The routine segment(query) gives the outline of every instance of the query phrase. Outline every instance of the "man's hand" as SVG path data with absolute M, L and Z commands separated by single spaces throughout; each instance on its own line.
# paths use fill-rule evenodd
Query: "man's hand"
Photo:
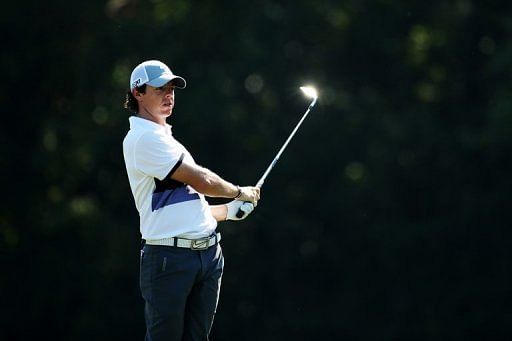
M 252 203 L 255 206 L 257 206 L 257 202 L 260 198 L 260 188 L 258 187 L 250 186 L 246 186 L 244 187 L 239 187 L 240 191 L 241 191 L 240 195 L 236 199 L 238 200 Z
M 226 220 L 242 220 L 246 218 L 254 209 L 255 205 L 254 205 L 250 202 L 246 202 L 238 200 L 234 200 L 226 204 L 227 207 L 227 211 Z M 239 218 L 236 215 L 239 210 L 240 210 L 245 213 Z

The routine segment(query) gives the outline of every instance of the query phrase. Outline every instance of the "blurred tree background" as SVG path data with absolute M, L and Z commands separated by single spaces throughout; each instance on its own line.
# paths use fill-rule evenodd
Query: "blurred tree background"
M 213 340 L 510 340 L 512 336 L 511 258 L 512 120 L 512 11 L 509 1 L 306 0 L 280 1 L 93 0 L 76 2 L 27 0 L 2 4 L 1 25 L 3 33 L 1 101 L 3 118 L 0 138 L 3 203 L 0 207 L 1 303 L 0 340 L 31 340 L 45 336 L 55 340 L 142 340 L 144 334 L 143 305 L 138 286 L 139 231 L 138 217 L 129 187 L 122 155 L 122 140 L 127 131 L 129 114 L 122 107 L 132 68 L 145 59 L 160 59 L 188 81 L 187 89 L 178 92 L 172 123 L 175 136 L 187 146 L 198 162 L 237 184 L 255 184 L 308 105 L 297 89 L 306 83 L 319 87 L 320 100 L 266 182 L 258 208 L 247 221 L 220 223 L 226 267 L 218 312 L 211 335 Z

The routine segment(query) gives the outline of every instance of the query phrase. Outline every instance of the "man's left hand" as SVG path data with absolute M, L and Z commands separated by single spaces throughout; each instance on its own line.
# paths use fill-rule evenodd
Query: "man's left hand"
M 234 200 L 226 204 L 227 208 L 227 211 L 226 220 L 242 220 L 246 218 L 254 209 L 254 207 L 253 203 L 249 202 L 245 202 L 240 200 Z M 236 215 L 239 210 L 240 210 L 244 213 L 242 217 L 238 218 Z

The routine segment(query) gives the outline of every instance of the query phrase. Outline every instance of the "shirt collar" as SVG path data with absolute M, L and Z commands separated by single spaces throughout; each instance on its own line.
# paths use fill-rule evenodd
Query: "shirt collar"
M 172 126 L 166 123 L 166 125 L 164 126 L 158 124 L 152 121 L 142 118 L 138 116 L 132 116 L 129 118 L 130 128 L 131 129 L 142 129 L 154 131 L 163 131 L 163 132 L 168 134 L 172 134 Z

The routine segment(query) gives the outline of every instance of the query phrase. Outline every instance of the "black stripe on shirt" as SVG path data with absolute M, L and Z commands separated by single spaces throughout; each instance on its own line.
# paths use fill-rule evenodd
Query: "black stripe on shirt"
M 171 178 L 171 177 L 180 165 L 181 165 L 185 155 L 182 153 L 178 161 L 163 180 L 160 180 L 154 177 L 155 187 L 154 193 L 159 193 L 169 189 L 175 189 L 177 188 L 185 185 L 184 183 L 177 181 Z

